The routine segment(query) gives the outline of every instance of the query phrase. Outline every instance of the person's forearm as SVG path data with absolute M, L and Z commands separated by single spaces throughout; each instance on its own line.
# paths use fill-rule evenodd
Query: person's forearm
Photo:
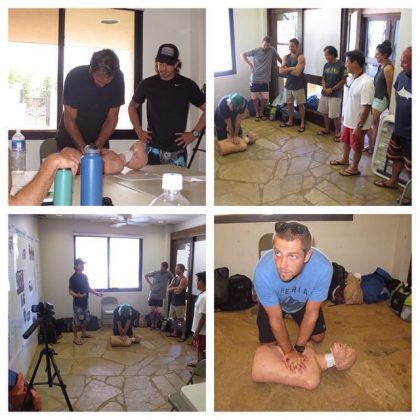
M 64 123 L 66 130 L 72 139 L 75 146 L 75 147 L 83 153 L 83 150 L 86 145 L 86 143 L 82 135 L 80 130 L 77 125 L 75 120 L 71 118 L 66 117 L 66 113 L 64 113 Z
M 127 335 L 130 325 L 130 320 L 127 320 L 124 327 L 124 335 Z
M 299 329 L 296 341 L 296 344 L 302 346 L 306 346 L 306 345 L 310 339 L 313 332 L 319 314 L 307 314 L 305 313 L 304 317 L 300 326 Z
M 363 106 L 363 110 L 360 114 L 359 117 L 358 125 L 359 124 L 363 125 L 366 121 L 371 111 L 371 105 L 365 105 Z
M 206 321 L 206 316 L 205 314 L 201 314 L 197 327 L 194 333 L 198 335 L 204 326 Z
M 49 190 L 54 180 L 57 167 L 57 159 L 54 158 L 54 154 L 48 157 L 29 183 L 22 188 L 13 196 L 9 196 L 9 205 L 35 205 L 33 206 L 41 205 Z
M 235 121 L 234 136 L 235 137 L 237 137 L 241 128 L 241 118 L 240 114 L 238 114 Z
M 108 141 L 112 134 L 114 132 L 118 122 L 118 117 L 114 116 L 110 116 L 108 115 L 103 124 L 97 139 L 95 140 L 94 145 L 95 146 L 99 148 L 102 148 L 104 144 Z
M 205 127 L 206 125 L 206 109 L 205 104 L 201 107 L 200 108 L 202 112 L 200 117 L 194 128 L 194 130 L 201 132 Z
M 141 136 L 140 135 L 143 131 L 138 113 L 138 107 L 135 106 L 130 103 L 128 110 L 130 120 L 136 133 L 139 138 Z
M 234 131 L 232 122 L 230 118 L 226 120 L 225 120 L 227 125 L 227 129 L 228 137 L 229 137 L 233 138 L 235 135 L 235 131 Z
M 294 349 L 291 343 L 290 338 L 283 320 L 281 317 L 281 319 L 271 320 L 270 318 L 270 325 L 274 336 L 277 342 L 277 344 L 282 350 L 284 354 L 288 353 Z

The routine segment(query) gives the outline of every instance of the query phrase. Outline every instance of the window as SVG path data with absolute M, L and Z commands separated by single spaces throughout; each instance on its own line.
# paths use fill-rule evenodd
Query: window
M 281 58 L 289 53 L 289 41 L 294 38 L 298 38 L 298 12 L 291 12 L 285 13 L 278 14 L 277 21 L 277 51 Z
M 141 36 L 134 36 L 141 26 L 142 11 L 107 9 L 9 9 L 8 69 L 9 73 L 8 108 L 9 136 L 16 128 L 30 132 L 29 139 L 43 139 L 54 136 L 63 111 L 62 100 L 63 83 L 68 72 L 76 66 L 89 64 L 92 53 L 105 47 L 113 49 L 119 57 L 121 70 L 124 74 L 125 86 L 125 103 L 120 109 L 118 126 L 112 138 L 135 138 L 129 118 L 127 108 L 136 84 L 141 78 L 141 65 L 139 65 L 141 53 Z
M 381 15 L 365 17 L 364 19 L 365 29 L 365 43 L 364 48 L 366 59 L 366 73 L 373 77 L 375 76 L 378 68 L 377 60 L 375 58 L 376 46 L 386 40 L 390 40 L 393 50 L 393 51 L 390 57 L 391 61 L 395 62 L 396 47 L 398 42 L 399 27 L 400 21 L 400 14 L 391 14 L 389 15 Z
M 216 38 L 215 43 L 218 49 L 217 54 L 214 54 L 215 58 L 215 77 L 228 75 L 232 74 L 236 74 L 236 62 L 235 55 L 236 57 L 235 46 L 234 30 L 233 9 L 227 9 L 220 17 L 218 28 L 213 34 Z
M 142 290 L 142 238 L 114 237 L 103 237 L 81 236 L 76 235 L 74 238 L 74 252 L 75 258 L 82 258 L 86 263 L 84 271 L 88 278 L 91 287 L 98 290 Z

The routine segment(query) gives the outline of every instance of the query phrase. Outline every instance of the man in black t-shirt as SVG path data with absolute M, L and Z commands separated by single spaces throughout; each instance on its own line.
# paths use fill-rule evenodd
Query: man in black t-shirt
M 139 169 L 147 164 L 147 158 L 143 147 L 137 147 L 133 145 L 129 151 L 119 154 L 109 150 L 109 140 L 117 125 L 120 106 L 124 104 L 124 77 L 119 65 L 119 60 L 115 52 L 109 49 L 105 49 L 95 52 L 92 56 L 90 64 L 76 67 L 69 72 L 65 80 L 63 96 L 64 110 L 58 129 L 56 138 L 58 150 L 80 159 L 86 145 L 91 145 L 101 149 L 101 153 L 104 163 L 104 173 L 119 173 L 126 165 L 132 169 Z
M 129 116 L 137 135 L 140 140 L 146 144 L 146 150 L 149 164 L 166 164 L 170 163 L 186 167 L 187 155 L 186 147 L 200 136 L 201 131 L 205 128 L 205 94 L 200 90 L 195 82 L 179 74 L 181 66 L 179 58 L 179 52 L 176 46 L 172 44 L 164 44 L 159 47 L 155 62 L 156 75 L 145 79 L 138 85 L 129 106 Z M 191 132 L 186 130 L 190 102 L 203 112 Z M 147 130 L 143 130 L 139 116 L 141 106 L 147 99 Z
M 91 336 L 87 334 L 86 330 L 90 315 L 88 301 L 89 293 L 93 293 L 97 296 L 102 297 L 102 293 L 98 292 L 90 287 L 87 276 L 83 273 L 85 262 L 79 258 L 74 261 L 74 273 L 69 280 L 69 293 L 73 298 L 73 330 L 74 336 L 73 343 L 80 346 L 82 342 L 78 335 L 78 331 L 80 327 L 82 331 L 81 338 L 90 338 Z

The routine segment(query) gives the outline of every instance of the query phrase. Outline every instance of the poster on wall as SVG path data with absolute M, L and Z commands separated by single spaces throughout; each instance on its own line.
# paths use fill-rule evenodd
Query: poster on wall
M 9 361 L 18 353 L 26 340 L 22 339 L 22 334 L 27 330 L 32 323 L 35 315 L 31 313 L 31 305 L 38 304 L 37 300 L 39 296 L 38 290 L 39 268 L 37 263 L 39 242 L 28 233 L 14 225 L 9 224 L 8 241 L 9 268 L 8 266 L 9 280 L 9 339 L 8 343 L 9 349 Z

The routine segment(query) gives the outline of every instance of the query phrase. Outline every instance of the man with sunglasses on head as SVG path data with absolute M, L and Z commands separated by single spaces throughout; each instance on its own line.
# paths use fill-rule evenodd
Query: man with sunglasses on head
M 259 302 L 257 321 L 260 344 L 268 346 L 279 346 L 286 366 L 290 371 L 301 371 L 305 369 L 307 359 L 304 355 L 306 345 L 311 340 L 316 343 L 320 343 L 325 337 L 326 326 L 321 307 L 327 296 L 333 272 L 332 265 L 328 258 L 317 249 L 312 246 L 312 236 L 309 230 L 305 225 L 294 221 L 276 223 L 273 238 L 273 250 L 267 252 L 257 264 L 254 275 L 254 284 Z M 292 343 L 284 321 L 285 316 L 291 316 L 299 326 L 296 342 Z

